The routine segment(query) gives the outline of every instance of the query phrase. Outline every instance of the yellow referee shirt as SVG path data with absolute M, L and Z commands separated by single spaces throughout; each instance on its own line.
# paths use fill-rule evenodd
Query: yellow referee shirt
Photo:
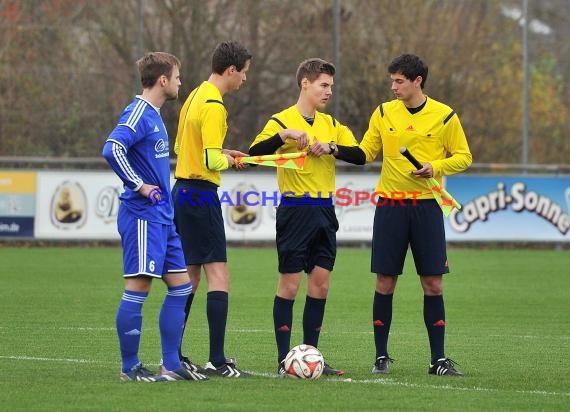
M 208 81 L 204 81 L 199 87 L 193 90 L 185 102 L 181 110 L 174 150 L 178 157 L 175 172 L 175 177 L 185 179 L 196 179 L 209 181 L 219 186 L 221 182 L 220 170 L 226 170 L 229 165 L 226 157 L 221 152 L 227 130 L 227 112 L 224 106 L 221 94 L 217 87 Z M 207 150 L 211 151 L 210 156 L 207 155 Z
M 417 113 L 411 114 L 401 100 L 394 100 L 381 104 L 372 114 L 368 128 L 360 145 L 366 156 L 367 163 L 372 162 L 381 150 L 383 154 L 382 170 L 376 190 L 390 199 L 396 191 L 401 199 L 401 192 L 405 193 L 407 198 L 427 199 L 434 198 L 424 179 L 410 175 L 415 168 L 398 150 L 404 145 L 421 164 L 428 162 L 432 165 L 435 177 L 441 184 L 442 176 L 457 173 L 465 170 L 471 165 L 472 157 L 465 135 L 458 117 L 450 107 L 428 97 L 425 106 Z
M 255 139 L 250 147 L 273 136 L 286 128 L 305 131 L 309 137 L 311 143 L 316 141 L 346 146 L 357 146 L 357 143 L 351 131 L 345 126 L 341 124 L 329 115 L 316 111 L 313 126 L 306 121 L 294 105 L 272 116 L 261 132 Z M 335 193 L 335 158 L 331 155 L 324 155 L 320 157 L 307 156 L 303 170 L 277 168 L 278 187 L 281 193 L 293 197 L 301 197 L 305 195 L 315 198 L 329 199 Z M 299 152 L 296 141 L 289 139 L 275 153 L 286 153 Z

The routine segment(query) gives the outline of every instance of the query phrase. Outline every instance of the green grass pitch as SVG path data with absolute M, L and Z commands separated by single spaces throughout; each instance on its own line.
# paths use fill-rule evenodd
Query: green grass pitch
M 123 286 L 121 275 L 121 249 L 112 247 L 94 248 L 0 248 L 0 405 L 4 411 L 29 410 L 71 411 L 80 410 L 108 411 L 193 410 L 324 410 L 565 410 L 570 400 L 570 300 L 569 253 L 565 251 L 451 249 L 448 254 L 452 273 L 445 277 L 444 291 L 447 321 L 446 354 L 459 363 L 458 368 L 467 374 L 462 378 L 428 376 L 429 351 L 422 313 L 422 292 L 409 255 L 394 300 L 394 312 L 389 349 L 393 358 L 392 373 L 381 377 L 371 374 L 374 352 L 371 318 L 374 276 L 369 273 L 369 249 L 340 249 L 332 281 L 319 347 L 332 365 L 345 369 L 348 382 L 341 378 L 322 378 L 314 382 L 275 378 L 276 356 L 272 322 L 272 306 L 277 281 L 276 254 L 273 248 L 230 248 L 228 257 L 231 274 L 230 306 L 225 355 L 237 357 L 240 368 L 257 373 L 253 378 L 240 380 L 212 379 L 206 382 L 141 383 L 121 382 L 118 378 L 120 361 L 114 319 Z M 151 369 L 157 369 L 160 356 L 158 313 L 165 287 L 157 280 L 145 305 L 141 358 Z M 201 364 L 207 361 L 208 345 L 205 303 L 205 276 L 193 306 L 183 351 Z M 301 321 L 305 289 L 304 282 L 295 306 L 292 344 L 302 343 Z

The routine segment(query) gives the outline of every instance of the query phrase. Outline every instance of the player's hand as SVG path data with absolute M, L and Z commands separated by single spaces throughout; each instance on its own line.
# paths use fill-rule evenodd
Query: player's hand
M 153 185 L 144 183 L 141 187 L 138 192 L 142 196 L 146 197 L 153 204 L 162 204 L 164 201 L 163 197 L 164 195 L 160 187 Z
M 330 154 L 330 148 L 328 143 L 324 143 L 317 140 L 315 140 L 309 147 L 308 154 L 314 156 L 319 157 L 321 156 Z
M 285 129 L 279 133 L 282 140 L 284 142 L 288 139 L 296 140 L 298 150 L 301 150 L 306 147 L 309 143 L 309 138 L 306 132 L 292 129 Z
M 414 175 L 418 177 L 429 178 L 433 177 L 434 174 L 432 165 L 428 162 L 426 162 L 421 169 L 415 170 L 411 172 Z

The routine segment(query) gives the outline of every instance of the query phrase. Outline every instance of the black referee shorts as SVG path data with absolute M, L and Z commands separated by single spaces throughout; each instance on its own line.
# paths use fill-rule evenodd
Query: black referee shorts
M 195 265 L 216 262 L 227 262 L 226 239 L 221 206 L 217 191 L 217 186 L 211 182 L 200 180 L 177 179 L 172 191 L 174 207 L 174 219 L 177 231 L 181 239 L 186 265 Z
M 301 202 L 293 198 L 284 198 L 277 209 L 276 220 L 276 240 L 280 273 L 297 273 L 303 271 L 310 273 L 316 265 L 332 272 L 336 256 L 336 233 L 338 229 L 338 221 L 335 214 L 334 205 L 330 204 L 322 206 L 323 199 L 316 199 L 312 202 L 305 199 Z
M 402 273 L 407 250 L 410 245 L 418 275 L 441 275 L 449 272 L 446 251 L 446 244 L 443 217 L 440 207 L 434 199 L 415 200 L 411 199 L 403 199 L 403 206 L 399 200 L 393 202 L 388 199 L 379 198 L 375 213 L 373 230 L 371 272 L 386 275 L 398 275 Z

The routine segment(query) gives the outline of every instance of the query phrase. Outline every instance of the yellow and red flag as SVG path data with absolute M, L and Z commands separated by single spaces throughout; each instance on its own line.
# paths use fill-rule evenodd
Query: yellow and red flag
M 239 157 L 235 158 L 236 162 L 275 167 L 279 167 L 292 169 L 303 170 L 305 160 L 307 153 L 303 152 L 299 152 L 297 153 L 288 153 L 264 155 L 255 156 Z
M 432 177 L 426 179 L 428 186 L 441 209 L 445 217 L 448 217 L 455 208 L 461 209 L 461 205 L 441 186 L 437 180 Z M 416 168 L 418 170 L 422 169 L 423 165 L 415 158 L 405 146 L 400 148 L 400 153 L 410 161 Z
M 461 206 L 446 189 L 442 187 L 436 179 L 432 178 L 428 178 L 427 183 L 435 199 L 439 205 L 445 217 L 448 217 L 454 208 L 461 209 Z

